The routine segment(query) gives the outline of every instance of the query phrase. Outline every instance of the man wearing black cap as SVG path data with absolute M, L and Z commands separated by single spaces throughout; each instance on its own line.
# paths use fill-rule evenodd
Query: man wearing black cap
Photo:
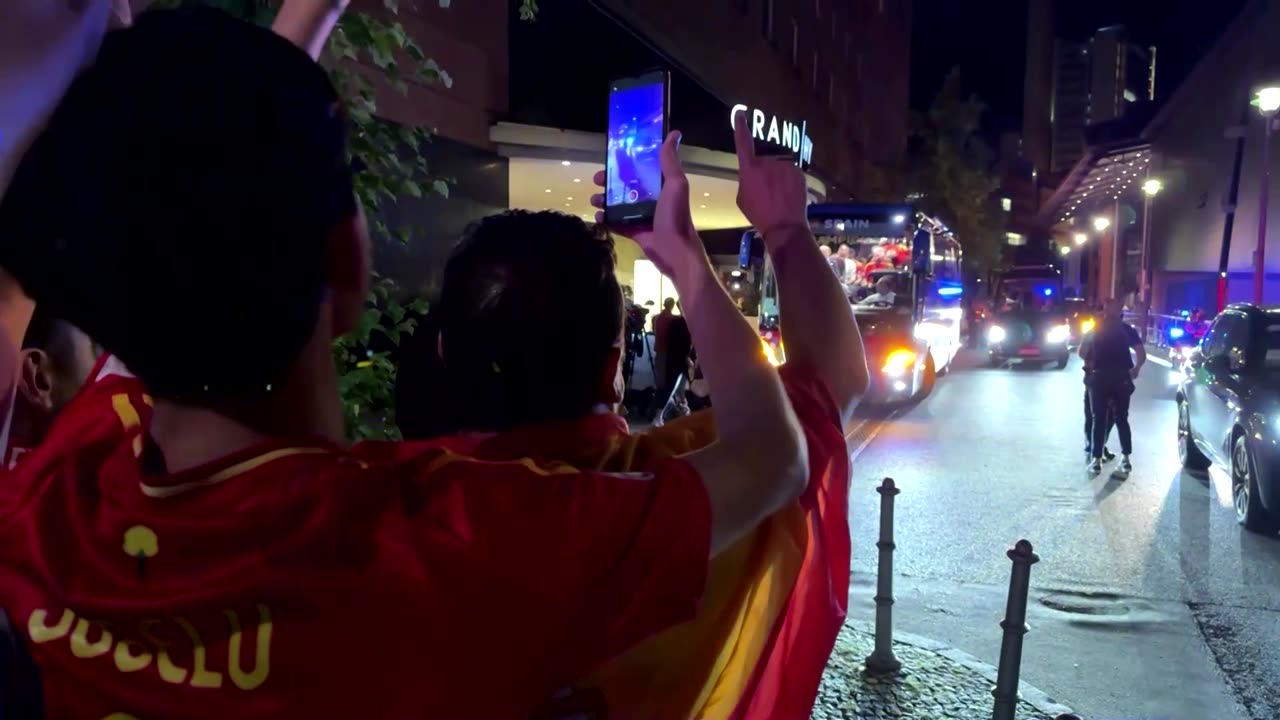
M 620 476 L 533 463 L 481 463 L 426 444 L 345 450 L 331 339 L 356 325 L 368 284 L 369 240 L 352 192 L 339 99 L 321 68 L 285 39 L 211 11 L 150 13 L 106 40 L 96 62 L 75 83 L 24 160 L 0 206 L 0 262 L 38 303 L 85 330 L 138 375 L 142 385 L 112 394 L 107 405 L 125 429 L 125 441 L 80 442 L 58 428 L 105 405 L 97 395 L 71 402 L 43 447 L 0 485 L 0 604 L 27 634 L 54 717 L 519 717 L 606 658 L 693 613 L 712 556 L 803 491 L 808 461 L 804 441 L 776 373 L 758 352 L 758 340 L 718 283 L 689 219 L 687 185 L 668 182 L 644 249 L 672 274 L 687 307 L 709 376 L 756 398 L 757 413 L 716 422 L 720 440 L 709 448 Z

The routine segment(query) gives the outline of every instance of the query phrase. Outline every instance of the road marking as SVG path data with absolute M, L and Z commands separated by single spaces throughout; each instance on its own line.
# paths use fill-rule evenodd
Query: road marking
M 1151 355 L 1150 354 L 1146 357 L 1149 361 L 1170 369 L 1174 368 L 1172 362 L 1162 357 Z
M 892 411 L 886 416 L 878 420 L 875 425 L 860 444 L 850 452 L 849 458 L 851 463 L 867 448 L 890 423 L 902 416 L 906 412 L 907 408 L 900 408 Z M 855 427 L 856 428 L 845 436 L 847 441 L 854 433 L 873 420 L 867 419 Z

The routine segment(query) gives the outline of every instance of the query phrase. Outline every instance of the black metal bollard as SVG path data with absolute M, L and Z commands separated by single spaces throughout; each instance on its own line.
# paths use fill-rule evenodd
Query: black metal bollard
M 876 675 L 894 674 L 901 669 L 901 663 L 894 654 L 892 645 L 893 565 L 893 554 L 895 547 L 893 529 L 895 496 L 900 492 L 891 478 L 885 478 L 877 491 L 881 496 L 880 533 L 877 546 L 879 550 L 877 588 L 875 599 L 876 607 L 874 650 L 865 660 L 866 673 Z
M 1031 566 L 1040 560 L 1029 541 L 1021 538 L 1007 554 L 1013 564 L 1005 618 L 1001 623 L 1003 637 L 997 673 L 996 685 L 992 692 L 995 698 L 992 720 L 1014 720 L 1017 703 L 1023 636 L 1029 631 L 1026 622 Z

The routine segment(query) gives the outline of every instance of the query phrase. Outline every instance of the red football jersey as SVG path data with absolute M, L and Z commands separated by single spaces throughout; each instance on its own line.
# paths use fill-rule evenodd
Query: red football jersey
M 143 392 L 141 384 L 123 365 L 118 359 L 108 354 L 103 354 L 98 359 L 72 403 L 77 408 L 69 414 L 62 412 L 50 430 L 48 435 L 68 439 L 52 442 L 56 452 L 65 449 L 67 441 L 91 443 L 101 441 L 117 442 L 125 433 L 136 434 L 150 410 L 152 399 Z M 19 462 L 24 462 L 35 449 L 18 444 L 8 432 L 4 433 L 3 470 L 13 470 Z M 11 403 L 7 422 L 11 422 L 14 409 Z M 129 396 L 136 397 L 136 402 L 129 402 Z M 137 405 L 139 410 L 132 410 L 133 405 Z M 39 444 L 45 445 L 46 437 Z
M 368 464 L 353 454 L 315 440 L 271 443 L 176 476 L 147 476 L 139 460 L 148 401 L 136 382 L 94 385 L 71 402 L 45 442 L 0 483 L 0 604 L 23 636 L 40 670 L 48 718 L 255 718 L 260 717 L 517 718 L 619 651 L 693 614 L 707 573 L 710 507 L 701 483 L 689 464 L 667 458 L 625 476 L 520 462 L 480 462 L 430 444 L 400 447 L 395 460 Z M 122 434 L 77 432 L 100 427 L 106 400 Z

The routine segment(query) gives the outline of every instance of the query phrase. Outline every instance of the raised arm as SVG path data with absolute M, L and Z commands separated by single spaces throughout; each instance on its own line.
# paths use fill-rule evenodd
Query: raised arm
M 318 59 L 328 38 L 350 0 L 285 0 L 272 25 L 274 31 L 308 52 L 313 59 Z
M 820 251 L 806 219 L 806 193 L 803 172 L 793 164 L 773 158 L 757 158 L 743 112 L 735 117 L 735 141 L 739 162 L 738 206 L 761 235 L 773 263 L 778 286 L 780 321 L 788 357 L 813 369 L 829 388 L 844 421 L 848 422 L 858 401 L 868 388 L 869 376 L 861 337 L 844 288 Z
M 699 474 L 710 499 L 712 514 L 711 549 L 716 553 L 756 527 L 764 519 L 803 493 L 808 473 L 808 456 L 805 440 L 776 370 L 771 367 L 761 350 L 756 330 L 746 321 L 721 284 L 691 221 L 689 202 L 689 184 L 678 158 L 679 135 L 673 132 L 661 149 L 664 184 L 659 198 L 653 230 L 634 236 L 649 258 L 675 282 L 698 354 L 700 366 L 715 399 L 713 409 L 718 440 L 709 446 L 684 457 Z M 599 206 L 603 200 L 598 194 L 592 201 Z

